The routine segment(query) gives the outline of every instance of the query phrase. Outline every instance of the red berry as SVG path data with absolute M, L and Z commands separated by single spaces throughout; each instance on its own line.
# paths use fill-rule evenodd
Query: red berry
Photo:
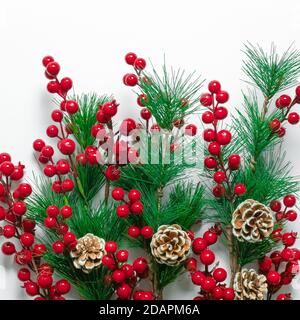
M 68 192 L 73 190 L 75 185 L 73 181 L 74 180 L 69 179 L 65 179 L 67 180 L 62 181 L 61 186 L 63 192 Z
M 235 170 L 239 169 L 241 161 L 240 156 L 237 154 L 233 154 L 228 157 L 228 165 L 231 170 Z
M 68 174 L 70 171 L 70 165 L 68 161 L 66 160 L 59 160 L 58 162 L 57 160 L 56 166 L 56 170 L 58 174 L 63 175 Z
M 52 157 L 54 153 L 54 149 L 50 146 L 44 146 L 41 152 L 41 155 L 47 158 L 51 158 Z
M 277 119 L 273 119 L 269 124 L 270 129 L 274 132 L 276 132 L 280 129 L 281 125 L 281 122 Z
M 281 252 L 281 256 L 284 261 L 290 261 L 294 260 L 294 251 L 292 249 L 288 248 L 284 248 Z
M 265 256 L 259 263 L 259 268 L 262 272 L 266 272 L 270 270 L 272 266 L 272 259 L 269 257 Z
M 219 144 L 224 145 L 225 145 L 229 144 L 232 138 L 231 133 L 227 130 L 222 130 L 217 133 L 217 138 L 216 138 Z
M 26 213 L 27 209 L 26 204 L 24 202 L 20 201 L 13 203 L 13 210 L 14 214 L 19 215 L 24 215 Z
M 107 116 L 102 109 L 101 109 L 97 111 L 96 116 L 97 121 L 104 124 L 109 122 L 111 120 L 110 117 Z
M 277 200 L 273 200 L 272 202 L 271 200 L 270 206 L 271 210 L 275 212 L 279 212 L 281 209 L 281 202 Z
M 214 114 L 210 111 L 205 111 L 202 115 L 202 120 L 204 123 L 209 124 L 213 122 L 214 120 Z
M 135 202 L 140 200 L 141 196 L 141 192 L 139 190 L 133 189 L 131 190 L 130 190 L 128 194 L 128 198 L 131 202 Z
M 52 286 L 53 280 L 52 276 L 48 275 L 43 275 L 43 274 L 38 276 L 37 281 L 38 284 L 41 288 L 46 289 L 50 288 Z
M 144 206 L 143 205 L 140 201 L 135 201 L 137 202 L 133 202 L 130 207 L 130 210 L 133 214 L 138 215 L 142 214 L 143 210 L 144 210 Z
M 197 126 L 194 125 L 194 124 L 190 124 L 186 126 L 185 129 L 185 134 L 189 136 L 195 136 L 197 133 Z
M 111 165 L 109 166 L 108 166 L 105 172 L 105 174 L 106 178 L 112 181 L 114 181 L 120 179 L 120 171 L 116 166 L 112 165 Z
M 206 276 L 202 282 L 201 287 L 203 291 L 207 292 L 211 292 L 216 286 L 216 280 L 212 277 L 208 276 L 207 278 Z
M 59 73 L 60 69 L 60 65 L 57 62 L 53 61 L 54 62 L 49 62 L 46 67 L 46 69 L 47 73 L 53 76 L 55 76 Z
M 203 137 L 205 141 L 210 142 L 215 140 L 216 138 L 216 132 L 212 129 L 205 129 L 203 133 Z
M 0 221 L 4 220 L 6 216 L 6 211 L 1 205 L 0 207 Z
M 63 253 L 64 251 L 64 243 L 60 241 L 57 241 L 53 243 L 52 247 L 54 252 L 58 254 Z
M 278 103 L 281 109 L 282 108 L 287 107 L 291 104 L 292 100 L 290 96 L 283 94 L 285 95 L 281 95 L 278 99 Z
M 18 278 L 19 280 L 24 282 L 25 281 L 31 280 L 30 279 L 30 270 L 26 268 L 21 268 L 18 272 Z
M 45 146 L 45 142 L 43 140 L 39 139 L 35 140 L 33 143 L 33 147 L 35 151 L 40 152 L 41 152 L 44 146 Z
M 225 193 L 226 190 L 225 190 L 224 186 L 223 186 L 219 184 L 220 185 L 216 185 L 213 189 L 212 192 L 215 197 L 218 198 L 222 197 Z
M 123 200 L 125 195 L 125 193 L 124 189 L 120 188 L 116 187 L 118 188 L 114 188 L 112 191 L 112 196 L 114 200 L 119 201 Z
M 0 164 L 6 161 L 10 162 L 11 160 L 11 156 L 7 153 L 0 153 Z
M 201 286 L 204 280 L 205 280 L 205 276 L 203 272 L 199 271 L 195 271 L 197 272 L 192 273 L 191 277 L 192 283 L 196 285 Z
M 205 167 L 207 167 L 209 169 L 215 169 L 217 167 L 218 163 L 216 159 L 212 157 L 207 157 L 207 159 L 206 157 L 204 161 Z
M 147 96 L 144 94 L 140 94 L 137 99 L 137 102 L 139 106 L 143 107 L 146 105 L 144 104 L 148 102 Z
M 286 131 L 287 130 L 283 127 L 281 127 L 278 131 L 277 133 L 279 137 L 283 137 L 285 135 Z
M 72 217 L 72 208 L 69 206 L 64 206 L 60 209 L 60 213 L 64 219 L 68 219 L 68 218 Z
M 48 217 L 44 219 L 44 224 L 47 228 L 51 229 L 57 226 L 57 221 L 56 219 L 51 217 Z
M 68 100 L 70 101 L 66 101 L 65 108 L 68 113 L 72 115 L 73 114 L 74 114 L 78 111 L 79 107 L 78 103 L 77 102 L 73 100 Z
M 223 291 L 223 299 L 226 300 L 234 300 L 235 296 L 234 290 L 231 288 L 225 288 Z
M 44 67 L 48 67 L 47 66 L 49 63 L 54 61 L 54 58 L 51 56 L 45 56 L 42 61 Z
M 292 195 L 288 195 L 284 197 L 283 202 L 286 207 L 293 207 L 296 203 L 296 197 Z
M 267 275 L 267 282 L 271 285 L 278 285 L 280 282 L 281 278 L 280 274 L 276 271 L 269 271 Z
M 106 133 L 106 131 L 103 125 L 101 124 L 96 124 L 92 126 L 91 131 L 91 135 L 95 138 L 96 138 L 101 141 L 102 141 Z
M 64 244 L 68 245 L 75 242 L 76 240 L 76 235 L 73 233 L 68 231 L 68 232 L 65 233 L 63 238 L 64 240 Z
M 20 194 L 20 198 L 24 199 L 25 198 L 31 195 L 32 191 L 32 186 L 31 188 L 30 184 L 26 183 L 23 183 L 19 185 L 18 190 Z
M 215 80 L 211 81 L 208 85 L 208 88 L 211 93 L 215 93 L 215 94 L 219 92 L 221 89 L 221 85 L 219 81 Z
M 11 242 L 4 242 L 2 245 L 1 249 L 2 249 L 3 254 L 7 255 L 11 255 L 15 253 L 16 251 L 14 244 Z
M 146 63 L 145 59 L 141 58 L 136 58 L 138 59 L 135 59 L 134 63 L 134 67 L 137 69 L 142 70 L 146 67 Z
M 285 246 L 289 247 L 294 245 L 296 241 L 297 237 L 297 233 L 291 232 L 287 232 L 289 233 L 284 233 L 282 237 L 282 241 Z
M 148 266 L 147 261 L 143 258 L 138 258 L 134 260 L 133 264 L 133 268 L 139 275 L 144 273 L 148 268 Z
M 288 121 L 290 124 L 294 124 L 293 125 L 298 123 L 300 119 L 300 117 L 298 113 L 294 112 L 293 112 L 289 114 L 288 117 Z
M 66 138 L 62 140 L 58 143 L 58 148 L 62 154 L 67 155 L 72 155 L 75 150 L 75 142 L 73 140 Z
M 130 211 L 128 205 L 124 204 L 120 205 L 119 205 L 116 210 L 117 216 L 121 218 L 127 218 L 129 215 Z
M 196 272 L 195 271 L 197 268 L 197 260 L 194 258 L 188 258 L 185 262 L 185 267 L 188 271 L 192 272 Z
M 62 192 L 61 183 L 60 181 L 54 181 L 52 184 L 52 189 L 56 194 L 57 192 L 57 194 Z
M 56 218 L 58 216 L 59 212 L 59 208 L 57 206 L 53 205 L 49 206 L 46 210 L 47 216 L 49 217 Z
M 220 120 L 222 120 L 226 118 L 228 114 L 228 110 L 224 107 L 216 107 L 214 111 L 214 115 L 215 119 Z
M 13 174 L 11 173 L 13 173 L 15 169 L 14 165 L 10 162 L 8 161 L 6 161 L 0 164 L 0 172 L 5 176 L 9 176 Z
M 37 284 L 31 281 L 27 281 L 29 282 L 26 282 L 24 286 L 25 288 L 26 293 L 31 296 L 34 296 L 38 294 L 39 293 L 39 289 Z
M 28 232 L 32 232 L 34 229 L 36 225 L 35 221 L 34 221 L 30 219 L 23 219 L 22 224 L 24 231 Z
M 57 281 L 55 285 L 55 288 L 57 292 L 58 293 L 62 295 L 66 294 L 71 290 L 71 286 L 68 280 L 64 279 L 60 279 L 62 280 Z
M 212 250 L 207 249 L 203 250 L 200 254 L 200 260 L 204 265 L 208 265 L 212 264 L 215 260 L 215 254 L 211 251 Z
M 4 237 L 6 238 L 10 238 L 14 237 L 16 232 L 16 228 L 12 225 L 5 225 L 3 228 L 2 232 Z
M 47 250 L 45 245 L 43 244 L 35 244 L 33 248 L 33 253 L 36 255 L 43 255 L 46 251 Z
M 206 242 L 208 246 L 213 244 L 217 242 L 218 238 L 218 237 L 216 233 L 217 232 L 207 231 L 203 234 L 203 237 Z
M 119 287 L 117 288 L 116 293 L 119 299 L 122 300 L 128 300 L 130 297 L 132 289 L 128 284 L 124 283 Z
M 295 89 L 295 93 L 298 98 L 300 95 L 300 86 L 297 86 Z
M 299 269 L 299 265 L 298 261 L 291 261 L 286 264 L 285 272 L 290 274 L 295 275 L 298 273 Z
M 118 110 L 118 105 L 115 100 L 108 102 L 103 103 L 102 110 L 103 111 L 106 117 L 112 117 L 116 115 Z
M 208 147 L 208 152 L 209 150 L 210 154 L 214 155 L 218 155 L 221 151 L 221 146 L 216 142 L 211 142 Z
M 34 242 L 34 236 L 30 233 L 27 232 L 23 233 L 20 237 L 20 241 L 22 245 L 26 247 L 30 247 Z
M 216 287 L 212 290 L 211 294 L 214 300 L 219 300 L 223 298 L 223 290 L 222 288 L 217 286 L 218 287 Z
M 120 131 L 120 134 L 128 136 L 132 130 L 136 129 L 136 124 L 134 120 L 130 118 L 127 118 L 126 120 L 125 118 L 121 124 L 119 131 Z
M 126 262 L 128 260 L 129 254 L 127 250 L 120 250 L 116 253 L 116 257 L 119 262 Z
M 60 90 L 60 85 L 58 81 L 54 80 L 53 81 L 49 81 L 47 85 L 47 89 L 49 93 L 58 93 Z
M 152 115 L 150 110 L 147 108 L 143 108 L 140 113 L 141 117 L 145 120 L 149 120 L 150 119 Z
M 213 277 L 217 282 L 221 282 L 225 281 L 227 277 L 227 273 L 225 269 L 221 268 L 216 268 L 213 273 Z
M 291 300 L 290 295 L 288 294 L 279 294 L 276 299 L 277 300 Z
M 118 247 L 116 242 L 112 241 L 108 241 L 107 243 L 106 241 L 105 248 L 106 252 L 110 254 L 112 254 L 116 252 Z
M 228 92 L 224 91 L 219 91 L 216 95 L 216 101 L 219 103 L 225 103 L 229 100 L 229 96 Z
M 141 233 L 142 237 L 145 237 L 143 238 L 148 239 L 152 237 L 153 233 L 153 228 L 149 226 L 144 226 L 143 228 L 142 226 Z
M 72 79 L 68 77 L 65 77 L 61 79 L 60 84 L 62 90 L 66 92 L 70 90 L 72 88 L 73 84 Z
M 297 218 L 297 214 L 294 210 L 290 210 L 286 212 L 286 217 L 288 221 L 295 221 Z
M 215 172 L 213 177 L 215 182 L 219 184 L 221 184 L 225 181 L 226 177 L 226 174 L 222 171 L 219 171 Z
M 138 81 L 138 77 L 134 74 L 127 74 L 124 79 L 124 84 L 128 86 L 133 86 L 137 85 Z
M 195 254 L 199 254 L 200 253 L 207 248 L 208 245 L 205 239 L 200 237 L 199 237 L 195 239 L 192 244 L 192 249 Z
M 134 53 L 130 52 L 126 54 L 125 59 L 126 63 L 130 65 L 133 65 L 136 59 L 137 59 L 137 55 Z
M 134 226 L 130 226 L 128 229 L 128 235 L 133 238 L 137 238 L 140 234 L 140 229 L 138 227 Z
M 200 99 L 199 99 L 201 104 L 206 107 L 211 106 L 213 102 L 213 98 L 211 94 L 207 93 L 203 93 L 200 97 Z
M 247 190 L 245 185 L 240 183 L 238 185 L 237 183 L 234 187 L 234 192 L 237 196 L 241 196 L 245 194 Z

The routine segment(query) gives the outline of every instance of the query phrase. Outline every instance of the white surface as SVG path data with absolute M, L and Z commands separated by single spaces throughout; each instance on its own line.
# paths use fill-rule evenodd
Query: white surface
M 134 116 L 138 111 L 133 95 L 122 83 L 122 77 L 130 69 L 123 61 L 124 54 L 133 51 L 146 58 L 150 57 L 155 65 L 162 65 L 164 53 L 169 65 L 185 68 L 189 71 L 197 70 L 206 79 L 219 79 L 231 95 L 230 107 L 240 106 L 241 98 L 241 44 L 247 40 L 260 43 L 268 47 L 271 41 L 275 42 L 280 49 L 284 49 L 299 38 L 300 24 L 299 18 L 300 2 L 296 0 L 288 0 L 284 2 L 277 0 L 265 0 L 239 1 L 235 0 L 195 1 L 143 1 L 139 0 L 115 1 L 74 1 L 0 0 L 0 6 L 1 61 L 0 144 L 0 152 L 7 151 L 11 153 L 15 161 L 20 160 L 26 164 L 29 174 L 34 168 L 31 145 L 33 140 L 38 137 L 45 137 L 45 129 L 49 121 L 49 112 L 52 108 L 50 95 L 46 93 L 41 58 L 47 54 L 53 55 L 62 65 L 62 75 L 73 77 L 76 93 L 95 91 L 99 93 L 113 93 L 121 103 L 119 117 Z M 5 267 L 0 268 L 0 299 L 17 299 L 24 298 L 19 282 L 9 260 L 0 256 L 0 264 Z M 294 163 L 293 175 L 300 175 L 300 152 L 299 141 L 300 125 L 289 128 L 284 144 L 288 159 Z M 192 282 L 181 279 L 175 287 L 166 289 L 166 298 L 186 299 L 194 297 Z M 218 255 L 226 263 L 227 259 L 222 250 L 218 250 Z M 300 42 L 294 44 L 300 48 Z

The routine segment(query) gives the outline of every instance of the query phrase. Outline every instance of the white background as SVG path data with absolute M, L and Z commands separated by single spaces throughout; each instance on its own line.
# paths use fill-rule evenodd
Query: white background
M 53 55 L 62 66 L 62 75 L 69 76 L 74 80 L 76 93 L 95 91 L 99 93 L 113 93 L 121 104 L 119 118 L 126 116 L 135 116 L 139 110 L 135 102 L 135 96 L 122 83 L 122 76 L 130 70 L 123 60 L 125 52 L 134 51 L 140 56 L 151 59 L 155 65 L 161 66 L 165 54 L 169 65 L 185 68 L 189 71 L 197 70 L 206 79 L 219 79 L 225 89 L 231 94 L 230 109 L 241 106 L 242 75 L 240 70 L 242 55 L 241 50 L 243 42 L 249 41 L 262 44 L 267 49 L 273 40 L 280 50 L 285 50 L 294 40 L 299 49 L 300 19 L 300 4 L 299 0 L 245 1 L 230 0 L 198 1 L 156 1 L 126 0 L 96 1 L 88 0 L 82 1 L 0 0 L 0 75 L 1 79 L 0 122 L 0 152 L 8 151 L 12 154 L 14 161 L 21 161 L 26 164 L 29 175 L 35 168 L 31 145 L 33 140 L 38 137 L 45 137 L 45 129 L 49 122 L 49 114 L 53 107 L 50 94 L 46 93 L 41 58 L 47 54 Z M 13 262 L 0 256 L 0 289 L 0 299 L 22 299 L 24 296 L 15 272 L 11 267 Z M 284 144 L 288 159 L 294 163 L 293 175 L 300 175 L 300 149 L 299 140 L 300 126 L 289 127 Z M 185 277 L 165 291 L 167 298 L 189 299 L 195 295 L 196 289 Z M 218 255 L 225 265 L 227 260 L 226 255 L 219 250 Z M 299 298 L 295 287 L 292 291 Z

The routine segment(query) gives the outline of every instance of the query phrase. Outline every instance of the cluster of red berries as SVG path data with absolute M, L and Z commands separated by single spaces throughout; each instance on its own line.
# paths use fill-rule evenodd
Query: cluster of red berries
M 154 298 L 152 291 L 147 291 L 135 290 L 137 284 L 139 280 L 147 278 L 149 275 L 149 266 L 145 258 L 140 257 L 134 260 L 132 264 L 127 263 L 129 255 L 128 250 L 118 250 L 118 247 L 116 243 L 112 241 L 107 241 L 105 247 L 106 255 L 102 259 L 102 264 L 111 270 L 111 274 L 107 275 L 104 280 L 106 284 L 113 284 L 115 288 L 117 297 L 121 300 L 128 300 L 133 298 L 135 300 L 153 300 Z
M 286 130 L 282 125 L 283 122 L 286 121 L 293 125 L 297 124 L 299 122 L 300 118 L 299 114 L 296 112 L 290 112 L 292 108 L 296 103 L 300 103 L 300 86 L 297 86 L 295 90 L 295 98 L 293 99 L 288 95 L 284 94 L 279 97 L 276 101 L 275 104 L 277 108 L 281 110 L 283 118 L 281 122 L 278 118 L 273 119 L 269 124 L 270 129 L 280 137 L 284 136 L 286 132 Z
M 201 263 L 204 267 L 203 271 L 199 270 L 197 259 L 193 257 L 189 258 L 185 263 L 185 267 L 191 274 L 191 279 L 194 285 L 200 286 L 200 291 L 198 296 L 193 299 L 195 300 L 233 300 L 235 296 L 233 288 L 226 287 L 225 281 L 227 277 L 227 273 L 225 269 L 217 267 L 218 263 L 216 264 L 209 271 L 209 267 L 215 263 L 215 255 L 213 251 L 207 248 L 216 243 L 221 232 L 219 226 L 215 226 L 204 232 L 203 237 L 200 237 L 193 239 L 192 246 L 193 253 L 198 256 Z
M 53 162 L 54 149 L 51 145 L 47 145 L 42 139 L 38 139 L 33 142 L 33 147 L 36 152 L 39 152 L 38 161 L 45 165 L 44 174 L 49 177 L 57 176 L 59 178 L 53 182 L 52 187 L 53 191 L 57 193 L 65 193 L 74 190 L 74 181 L 71 179 L 63 179 L 63 176 L 71 173 L 76 177 L 76 169 L 72 162 L 71 155 L 75 152 L 76 146 L 74 140 L 70 139 L 68 135 L 72 134 L 72 129 L 70 125 L 64 127 L 62 123 L 65 115 L 65 112 L 70 115 L 74 115 L 79 110 L 79 106 L 77 102 L 73 100 L 67 100 L 67 93 L 72 87 L 72 80 L 67 77 L 58 81 L 57 76 L 60 70 L 59 64 L 50 56 L 44 57 L 42 62 L 46 69 L 45 74 L 48 79 L 52 79 L 47 86 L 49 92 L 59 94 L 63 99 L 60 104 L 60 108 L 53 111 L 51 115 L 51 119 L 55 124 L 48 126 L 46 132 L 48 137 L 58 139 L 57 147 L 62 155 L 68 156 L 69 160 L 61 159 L 55 163 Z
M 285 285 L 289 285 L 298 272 L 299 270 L 300 251 L 296 248 L 293 247 L 297 238 L 297 233 L 293 232 L 289 232 L 281 233 L 283 229 L 281 225 L 285 220 L 290 221 L 295 221 L 297 218 L 297 213 L 293 210 L 290 209 L 296 205 L 296 198 L 292 195 L 288 195 L 283 198 L 284 209 L 281 202 L 277 200 L 273 200 L 270 204 L 270 208 L 276 213 L 276 218 L 278 225 L 276 229 L 272 233 L 272 237 L 277 241 L 282 243 L 284 247 L 281 251 L 277 250 L 273 251 L 270 256 L 266 256 L 260 261 L 259 266 L 260 271 L 266 276 L 269 287 L 268 294 L 274 294 Z M 291 300 L 291 295 L 289 294 L 279 294 L 276 300 Z
M 228 111 L 226 107 L 219 105 L 227 102 L 229 100 L 229 96 L 228 92 L 221 90 L 221 83 L 215 80 L 209 83 L 208 86 L 209 93 L 205 93 L 200 96 L 200 103 L 208 109 L 202 115 L 202 121 L 206 124 L 211 124 L 213 128 L 204 129 L 203 136 L 204 140 L 209 143 L 208 148 L 209 156 L 205 158 L 204 163 L 206 169 L 215 170 L 213 177 L 214 180 L 217 184 L 212 191 L 215 197 L 223 197 L 226 193 L 230 195 L 233 192 L 230 190 L 228 176 L 229 176 L 229 172 L 234 171 L 239 169 L 242 160 L 238 154 L 231 154 L 227 160 L 227 168 L 222 157 L 222 148 L 230 143 L 232 139 L 231 133 L 227 129 L 218 130 L 218 126 L 219 122 L 227 117 Z M 245 184 L 239 183 L 234 186 L 233 195 L 238 196 L 242 196 L 247 192 Z
M 138 56 L 134 53 L 132 52 L 125 54 L 125 60 L 128 65 L 132 65 L 134 69 L 136 74 L 132 73 L 128 73 L 124 75 L 123 79 L 123 83 L 128 86 L 134 86 L 138 84 L 138 80 L 139 80 L 138 76 L 140 75 L 141 71 L 145 69 L 146 65 L 146 60 L 142 58 L 136 57 Z
M 53 284 L 53 269 L 47 264 L 42 264 L 41 259 L 47 250 L 44 244 L 35 242 L 35 221 L 24 217 L 27 210 L 26 204 L 24 201 L 32 192 L 31 186 L 27 183 L 19 183 L 12 191 L 11 182 L 19 180 L 24 176 L 24 166 L 20 165 L 14 166 L 11 161 L 11 156 L 6 153 L 0 153 L 0 201 L 5 205 L 0 207 L 0 221 L 5 221 L 5 225 L 0 228 L 0 235 L 7 239 L 14 238 L 18 240 L 18 245 L 21 249 L 17 249 L 16 243 L 9 241 L 3 243 L 1 249 L 4 254 L 10 256 L 14 255 L 15 264 L 22 266 L 18 273 L 18 277 L 24 284 L 24 288 L 27 294 L 31 296 L 37 296 L 36 300 L 44 300 L 48 299 L 59 300 L 63 299 L 62 295 L 70 292 L 70 283 L 66 280 L 62 279 Z M 34 280 L 32 273 L 36 275 Z

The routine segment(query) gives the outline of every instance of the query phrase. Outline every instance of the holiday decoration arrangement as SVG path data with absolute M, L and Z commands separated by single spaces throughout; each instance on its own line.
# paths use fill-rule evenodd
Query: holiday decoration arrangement
M 293 230 L 293 224 L 297 219 L 296 194 L 299 190 L 298 179 L 290 174 L 291 167 L 280 147 L 288 126 L 299 123 L 299 115 L 295 110 L 300 101 L 300 87 L 296 84 L 300 73 L 300 53 L 290 47 L 283 55 L 278 54 L 274 46 L 267 52 L 248 43 L 244 48 L 243 72 L 249 85 L 249 90 L 243 93 L 243 103 L 235 111 L 229 104 L 229 94 L 218 80 L 210 81 L 205 89 L 203 80 L 185 72 L 166 68 L 149 70 L 146 60 L 133 53 L 126 54 L 125 61 L 128 65 L 128 73 L 123 78 L 124 85 L 134 88 L 140 113 L 140 120 L 128 118 L 118 121 L 116 115 L 121 107 L 114 96 L 91 94 L 76 95 L 73 90 L 73 80 L 68 77 L 60 77 L 60 65 L 50 55 L 42 59 L 48 92 L 54 95 L 55 108 L 49 119 L 51 123 L 46 130 L 47 139 L 39 138 L 33 142 L 34 153 L 42 173 L 34 175 L 33 182 L 23 181 L 25 165 L 12 161 L 10 154 L 4 152 L 0 154 L 0 233 L 2 254 L 19 266 L 17 276 L 25 292 L 36 300 L 64 300 L 71 289 L 79 299 L 165 300 L 164 289 L 188 272 L 191 281 L 199 290 L 194 300 L 291 300 L 290 286 L 298 272 L 300 252 L 295 246 L 297 235 Z M 218 241 L 228 253 L 230 268 L 218 261 L 214 247 Z M 197 117 L 201 119 L 203 130 L 189 121 Z M 232 109 L 231 121 L 224 123 Z M 286 94 L 292 87 L 294 91 L 293 96 Z

